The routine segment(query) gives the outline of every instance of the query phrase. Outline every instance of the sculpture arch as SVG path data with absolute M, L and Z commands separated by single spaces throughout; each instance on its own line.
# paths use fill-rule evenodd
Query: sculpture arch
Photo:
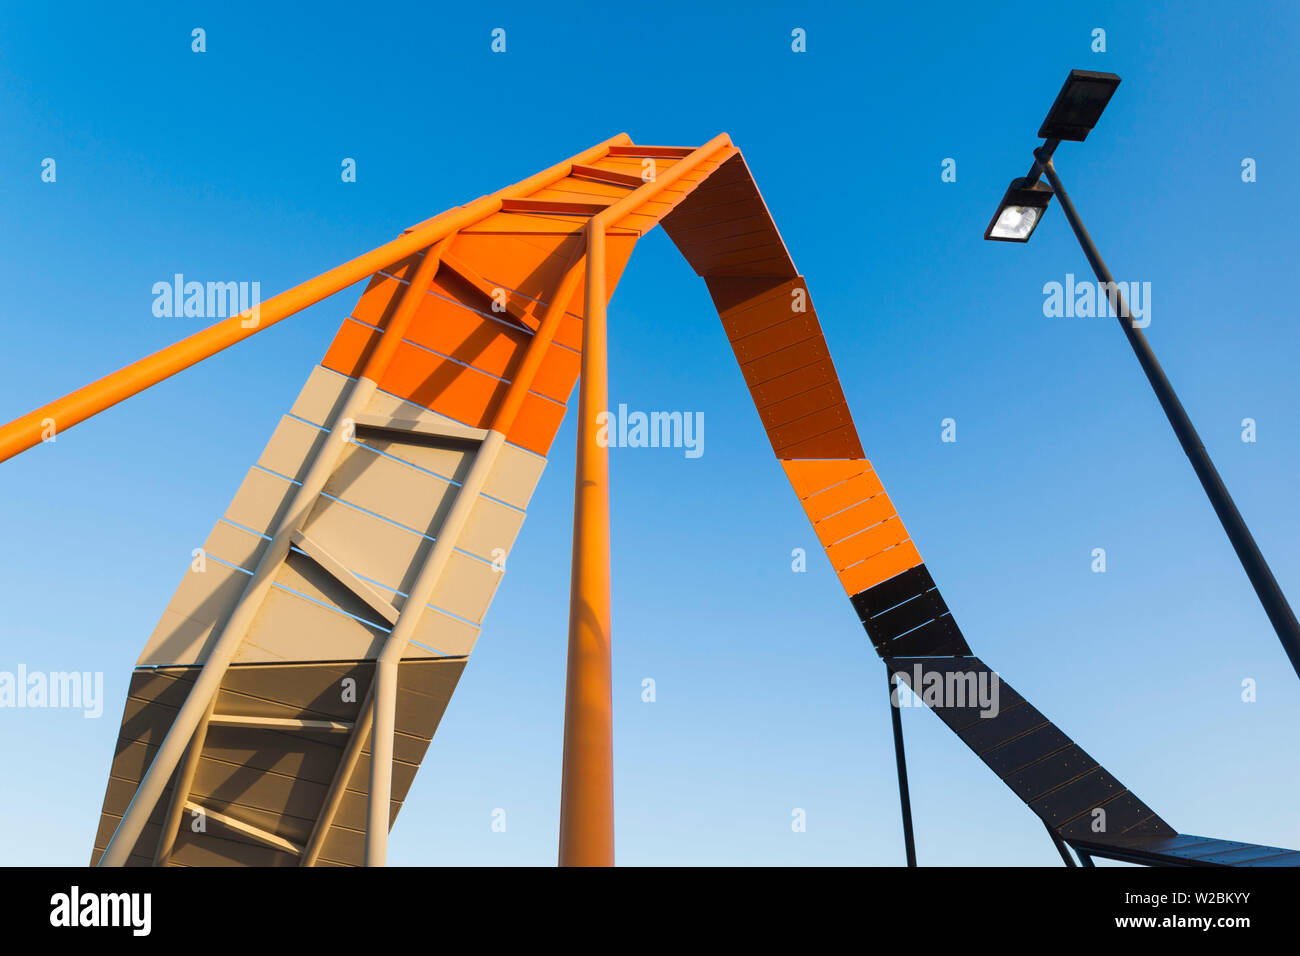
M 769 441 L 870 640 L 890 673 L 924 693 L 927 676 L 997 679 L 971 651 L 861 445 L 811 300 L 741 154 L 724 134 L 699 148 L 639 146 L 623 134 L 511 187 L 413 226 L 397 239 L 267 302 L 257 316 L 236 316 L 0 429 L 0 459 L 32 446 L 50 418 L 63 429 L 365 277 L 367 287 L 205 543 L 206 571 L 187 570 L 134 669 L 91 859 L 106 864 L 352 865 L 375 860 L 470 654 L 579 375 L 590 291 L 597 289 L 600 316 L 639 237 L 660 224 L 708 287 Z M 1058 848 L 1145 863 L 1283 865 L 1300 863 L 1294 851 L 1180 835 L 1004 682 L 997 716 L 981 716 L 979 702 L 938 700 L 931 709 L 1040 817 Z

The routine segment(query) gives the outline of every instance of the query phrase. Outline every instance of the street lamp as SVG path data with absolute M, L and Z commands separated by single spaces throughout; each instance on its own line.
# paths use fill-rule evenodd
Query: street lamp
M 985 233 L 985 239 L 1001 241 L 1027 242 L 1046 210 L 1052 194 L 1050 187 L 1040 181 L 1032 182 L 1027 178 L 1019 178 L 1012 181 Z
M 1300 672 L 1300 624 L 1286 599 L 1140 328 L 1134 326 L 1122 289 L 1118 287 L 1062 185 L 1053 163 L 1053 155 L 1061 140 L 1082 142 L 1095 126 L 1121 79 L 1116 74 L 1072 70 L 1037 134 L 1045 142 L 1034 151 L 1034 163 L 1026 177 L 1012 181 L 984 235 L 987 240 L 1027 242 L 1045 213 L 1049 199 L 1055 195 L 1112 307 L 1127 338 L 1235 550 L 1298 676 Z M 1051 188 L 1040 181 L 1045 176 Z

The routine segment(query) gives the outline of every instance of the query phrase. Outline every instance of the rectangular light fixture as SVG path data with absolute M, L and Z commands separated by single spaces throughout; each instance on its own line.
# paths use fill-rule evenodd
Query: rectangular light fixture
M 1019 178 L 1012 181 L 1000 203 L 984 235 L 985 240 L 1027 242 L 1045 213 L 1052 194 L 1049 186 L 1041 181 L 1036 181 L 1031 185 L 1027 179 Z
M 1120 81 L 1120 77 L 1112 73 L 1072 70 L 1051 108 L 1038 133 L 1039 138 L 1082 142 L 1098 121 Z

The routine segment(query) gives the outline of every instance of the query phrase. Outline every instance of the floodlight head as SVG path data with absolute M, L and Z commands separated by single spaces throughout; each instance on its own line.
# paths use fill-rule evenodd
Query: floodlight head
M 1017 242 L 1027 242 L 1045 213 L 1052 194 L 1050 187 L 1040 181 L 1031 182 L 1025 178 L 1019 178 L 1012 181 L 1000 203 L 985 233 L 985 240 Z
M 1079 70 L 1072 70 L 1038 132 L 1040 138 L 1083 142 L 1096 124 L 1121 80 L 1117 74 Z

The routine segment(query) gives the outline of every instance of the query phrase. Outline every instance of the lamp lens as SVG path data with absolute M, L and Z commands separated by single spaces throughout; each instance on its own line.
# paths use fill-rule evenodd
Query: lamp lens
M 1036 207 L 1014 206 L 1009 206 L 1002 211 L 991 233 L 992 237 L 1011 239 L 1025 239 L 1032 231 L 1039 215 L 1039 211 Z

